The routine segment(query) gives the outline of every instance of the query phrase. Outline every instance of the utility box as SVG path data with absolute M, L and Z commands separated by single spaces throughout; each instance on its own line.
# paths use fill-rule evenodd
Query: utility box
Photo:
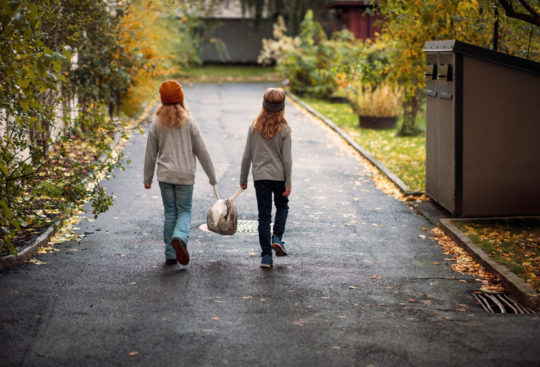
M 469 217 L 512 216 L 540 215 L 540 63 L 512 56 L 453 40 L 426 42 L 424 48 L 426 59 L 425 71 L 426 87 L 426 192 L 435 201 L 455 216 Z

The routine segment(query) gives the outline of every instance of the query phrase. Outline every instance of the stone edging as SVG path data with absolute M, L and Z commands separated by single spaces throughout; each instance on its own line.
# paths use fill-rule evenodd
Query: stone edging
M 40 247 L 47 245 L 51 238 L 62 225 L 62 220 L 53 223 L 29 245 L 25 247 L 16 255 L 9 255 L 0 257 L 0 271 L 16 268 L 32 258 Z M 140 117 L 134 120 L 135 122 L 130 126 L 138 126 L 148 119 L 155 106 L 152 104 L 145 109 Z M 118 138 L 114 143 L 113 151 L 119 145 L 122 139 Z
M 457 243 L 461 247 L 465 249 L 473 258 L 476 261 L 485 267 L 491 272 L 500 276 L 503 286 L 519 301 L 531 309 L 538 311 L 540 310 L 540 298 L 539 294 L 505 266 L 496 262 L 492 259 L 462 231 L 451 222 L 456 221 L 472 220 L 468 218 L 466 219 L 440 219 L 440 228 Z
M 472 256 L 474 260 L 486 267 L 488 271 L 499 275 L 504 286 L 515 298 L 528 307 L 534 310 L 540 311 L 540 297 L 535 290 L 530 287 L 520 278 L 506 267 L 494 261 L 478 246 L 471 241 L 467 235 L 460 230 L 448 219 L 440 219 L 439 225 L 444 232 L 454 240 Z M 321 120 L 335 132 L 379 170 L 391 181 L 406 195 L 420 195 L 424 193 L 420 192 L 412 192 L 407 185 L 386 167 L 375 159 L 372 155 L 354 141 L 344 130 L 339 127 L 332 121 L 301 100 L 294 94 L 287 91 L 287 96 L 310 113 Z M 451 219 L 454 220 L 472 220 L 473 218 L 465 219 Z M 424 216 L 426 215 L 421 211 Z
M 25 248 L 17 255 L 8 255 L 0 258 L 0 271 L 14 268 L 31 259 L 31 258 L 37 251 L 40 247 L 46 245 L 54 234 L 59 226 L 61 222 L 57 222 L 47 228 L 44 233 L 37 237 L 32 244 Z
M 358 152 L 380 171 L 405 195 L 419 196 L 424 194 L 423 192 L 411 191 L 409 187 L 398 177 L 385 166 L 377 160 L 368 152 L 363 148 L 351 137 L 342 129 L 329 119 L 301 100 L 291 92 L 287 91 L 286 93 L 288 97 L 325 123 L 329 127 L 337 133 L 354 149 Z

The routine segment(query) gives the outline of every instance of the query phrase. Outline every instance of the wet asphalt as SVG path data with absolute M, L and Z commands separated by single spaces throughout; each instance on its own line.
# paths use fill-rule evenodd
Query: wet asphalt
M 191 263 L 187 266 L 164 266 L 162 234 L 162 206 L 157 182 L 150 190 L 143 190 L 142 175 L 146 137 L 136 132 L 123 150 L 132 163 L 104 185 L 117 197 L 114 207 L 93 222 L 82 219 L 77 233 L 86 234 L 80 242 L 71 241 L 56 245 L 57 251 L 37 256 L 42 265 L 30 263 L 16 270 L 3 273 L 0 279 L 0 366 L 540 366 L 540 319 L 538 315 L 488 315 L 475 303 L 470 293 L 480 287 L 473 277 L 453 272 L 441 248 L 421 228 L 432 228 L 407 205 L 381 192 L 373 185 L 368 171 L 329 130 L 287 103 L 286 116 L 293 130 L 293 186 L 288 223 L 284 239 L 290 256 L 274 259 L 274 269 L 259 269 L 260 251 L 256 233 L 241 233 L 228 237 L 198 230 L 215 198 L 204 172 L 198 167 L 194 195 L 190 243 Z M 186 99 L 203 132 L 218 175 L 218 189 L 223 196 L 230 196 L 238 189 L 239 167 L 248 126 L 259 111 L 266 84 L 204 84 L 185 87 Z M 241 220 L 254 220 L 258 217 L 252 182 L 236 202 Z

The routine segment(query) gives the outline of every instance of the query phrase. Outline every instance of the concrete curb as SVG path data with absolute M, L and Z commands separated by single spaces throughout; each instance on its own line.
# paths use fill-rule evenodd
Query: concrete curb
M 60 226 L 60 222 L 56 222 L 56 223 L 48 227 L 41 235 L 36 238 L 32 244 L 25 248 L 17 255 L 10 255 L 0 258 L 0 271 L 6 270 L 13 269 L 21 265 L 32 258 L 41 246 L 43 246 L 47 244 L 52 236 L 56 233 L 57 230 Z
M 47 245 L 51 238 L 62 225 L 62 220 L 60 220 L 55 222 L 45 229 L 45 231 L 35 239 L 32 243 L 25 247 L 16 255 L 9 255 L 0 257 L 0 271 L 13 269 L 23 264 L 32 258 L 37 252 L 40 247 Z M 156 104 L 150 104 L 143 112 L 141 116 L 134 120 L 132 124 L 128 124 L 130 129 L 141 124 L 148 119 Z M 116 149 L 122 140 L 122 138 L 118 136 L 113 145 L 113 151 Z
M 450 219 L 442 218 L 445 214 L 434 205 L 430 205 L 434 208 L 419 207 L 418 209 L 434 226 L 439 225 L 443 231 L 453 239 L 472 256 L 474 260 L 483 265 L 488 271 L 499 275 L 504 286 L 515 298 L 523 304 L 532 309 L 538 311 L 540 310 L 540 296 L 520 278 L 506 267 L 496 262 L 490 258 L 488 254 L 470 240 L 467 235 L 460 230 L 452 223 Z M 419 195 L 424 194 L 421 192 L 414 192 L 409 189 L 407 185 L 386 167 L 375 159 L 372 155 L 360 146 L 343 130 L 332 121 L 301 100 L 294 94 L 287 91 L 287 96 L 310 113 L 318 118 L 337 133 L 351 146 L 369 161 L 378 169 L 406 195 Z M 475 218 L 465 218 L 463 219 L 451 219 L 454 220 L 472 220 Z M 499 218 L 489 218 L 492 219 L 501 219 Z
M 536 291 L 528 285 L 520 278 L 506 267 L 492 260 L 487 253 L 483 251 L 480 247 L 473 243 L 471 239 L 462 231 L 453 224 L 452 221 L 463 221 L 472 219 L 440 219 L 440 228 L 457 243 L 461 247 L 465 249 L 473 258 L 476 261 L 485 267 L 489 271 L 500 276 L 503 286 L 519 301 L 523 304 L 532 309 L 538 311 L 540 310 L 540 298 Z
M 333 121 L 329 119 L 301 100 L 291 92 L 287 91 L 286 93 L 288 97 L 301 106 L 306 110 L 324 122 L 328 126 L 341 136 L 351 147 L 357 151 L 388 178 L 394 185 L 398 187 L 401 192 L 407 196 L 411 195 L 414 196 L 419 196 L 424 194 L 423 192 L 411 191 L 409 187 L 398 177 L 363 148 L 351 137 L 342 129 L 336 125 Z

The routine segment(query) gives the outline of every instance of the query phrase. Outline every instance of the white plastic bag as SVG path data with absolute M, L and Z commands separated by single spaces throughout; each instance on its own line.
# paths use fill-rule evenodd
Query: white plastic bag
M 220 199 L 219 195 L 215 186 L 214 187 L 214 191 L 218 200 L 209 210 L 207 214 L 207 226 L 209 231 L 224 235 L 232 235 L 236 233 L 238 222 L 237 209 L 233 202 L 233 200 L 244 190 L 240 189 L 229 199 Z

